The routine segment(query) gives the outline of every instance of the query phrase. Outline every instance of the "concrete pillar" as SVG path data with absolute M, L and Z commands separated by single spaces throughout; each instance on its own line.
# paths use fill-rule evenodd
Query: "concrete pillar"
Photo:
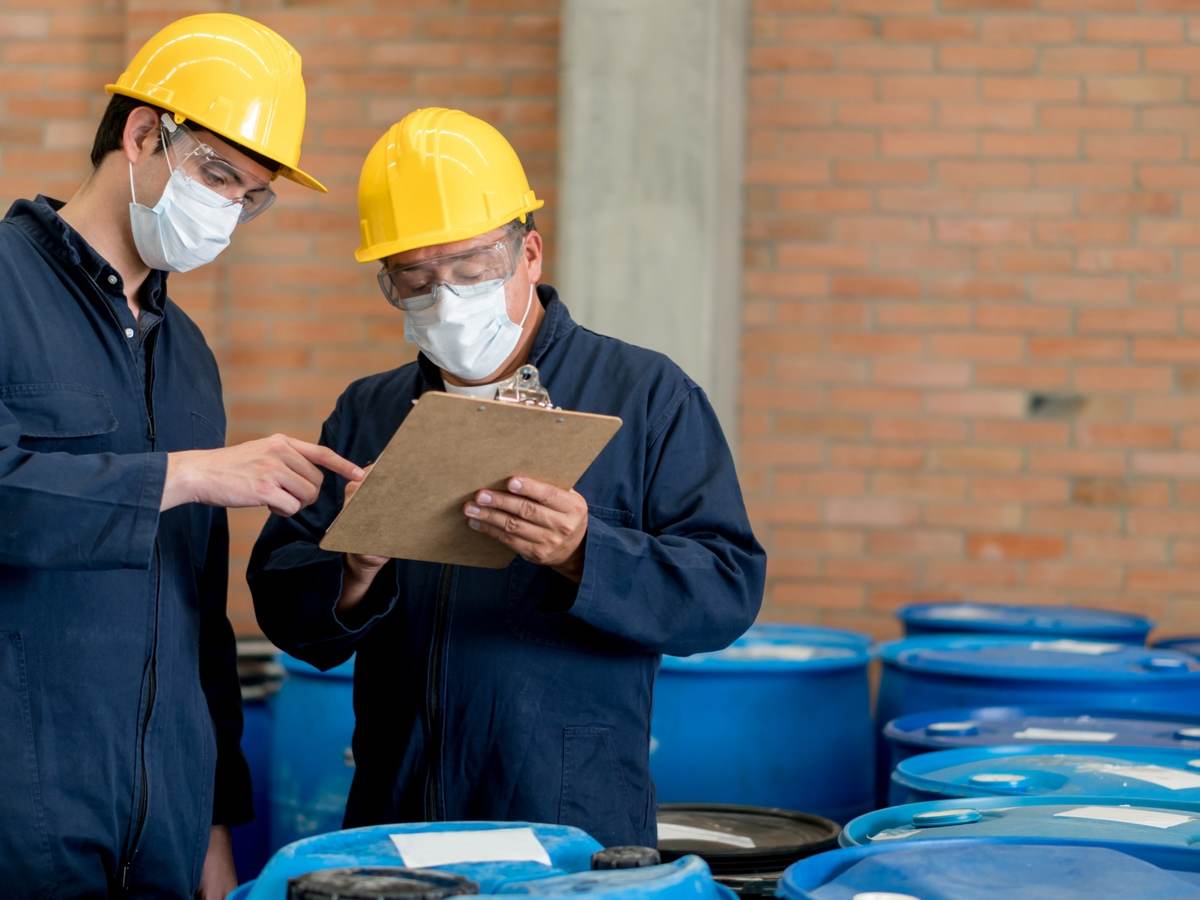
M 560 210 L 556 256 L 559 288 L 576 319 L 590 328 L 666 353 L 709 393 L 732 446 L 736 440 L 740 326 L 742 169 L 748 0 L 563 0 L 560 93 Z

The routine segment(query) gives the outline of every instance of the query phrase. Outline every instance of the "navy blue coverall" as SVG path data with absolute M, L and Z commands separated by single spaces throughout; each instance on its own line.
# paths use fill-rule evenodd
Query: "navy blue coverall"
M 143 312 L 136 320 L 127 306 L 120 275 L 55 212 L 59 204 L 42 197 L 15 203 L 0 225 L 0 761 L 0 895 L 21 897 L 190 896 L 197 886 L 212 823 L 236 824 L 250 816 L 249 774 L 240 752 L 241 712 L 234 637 L 225 613 L 228 538 L 225 511 L 192 504 L 159 513 L 169 451 L 223 446 L 225 423 L 217 365 L 197 326 L 166 296 L 165 275 L 152 271 L 141 293 Z
M 578 586 L 549 569 L 517 559 L 502 571 L 393 560 L 381 570 L 350 622 L 333 611 L 342 585 L 343 559 L 316 546 L 342 505 L 345 480 L 328 478 L 316 503 L 290 519 L 271 517 L 258 540 L 248 571 L 259 623 L 275 644 L 323 669 L 356 655 L 354 692 L 356 770 L 345 818 L 346 826 L 421 820 L 523 820 L 580 826 L 606 844 L 656 844 L 654 791 L 647 765 L 652 689 L 661 654 L 688 654 L 725 647 L 751 625 L 761 604 L 766 556 L 751 532 L 727 443 L 704 393 L 665 357 L 577 326 L 551 287 L 537 289 L 546 313 L 530 355 L 555 403 L 568 409 L 618 415 L 624 425 L 576 486 L 589 503 L 584 572 Z M 417 362 L 352 383 L 324 425 L 319 441 L 360 465 L 375 460 L 420 395 L 444 388 L 439 371 L 422 355 Z

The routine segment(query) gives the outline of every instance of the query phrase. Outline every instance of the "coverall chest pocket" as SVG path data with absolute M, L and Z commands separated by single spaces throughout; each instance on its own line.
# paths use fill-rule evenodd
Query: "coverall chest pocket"
M 519 557 L 508 568 L 506 616 L 510 630 L 519 638 L 543 645 L 578 648 L 587 651 L 601 651 L 606 643 L 603 634 L 568 613 L 575 600 L 578 586 L 549 568 L 530 563 Z M 591 506 L 589 513 L 616 527 L 628 527 L 633 516 L 624 510 Z
M 110 449 L 112 433 L 118 429 L 118 421 L 107 396 L 103 391 L 83 385 L 63 383 L 0 384 L 0 401 L 17 423 L 21 447 L 38 452 L 96 453 Z

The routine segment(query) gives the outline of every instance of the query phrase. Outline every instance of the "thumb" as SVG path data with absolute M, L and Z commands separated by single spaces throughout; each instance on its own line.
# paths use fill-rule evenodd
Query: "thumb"
M 364 474 L 362 479 L 348 481 L 345 489 L 344 500 L 344 504 L 349 502 L 359 489 L 366 477 L 370 472 L 374 465 L 363 467 Z

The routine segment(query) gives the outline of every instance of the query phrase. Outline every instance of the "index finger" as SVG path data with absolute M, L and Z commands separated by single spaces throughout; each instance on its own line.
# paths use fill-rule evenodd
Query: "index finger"
M 526 497 L 559 512 L 571 512 L 573 507 L 569 500 L 568 493 L 553 485 L 523 476 L 514 476 L 507 481 L 507 489 L 518 496 Z
M 366 476 L 362 468 L 338 455 L 330 448 L 288 437 L 289 443 L 308 460 L 329 470 L 349 480 L 360 480 Z

